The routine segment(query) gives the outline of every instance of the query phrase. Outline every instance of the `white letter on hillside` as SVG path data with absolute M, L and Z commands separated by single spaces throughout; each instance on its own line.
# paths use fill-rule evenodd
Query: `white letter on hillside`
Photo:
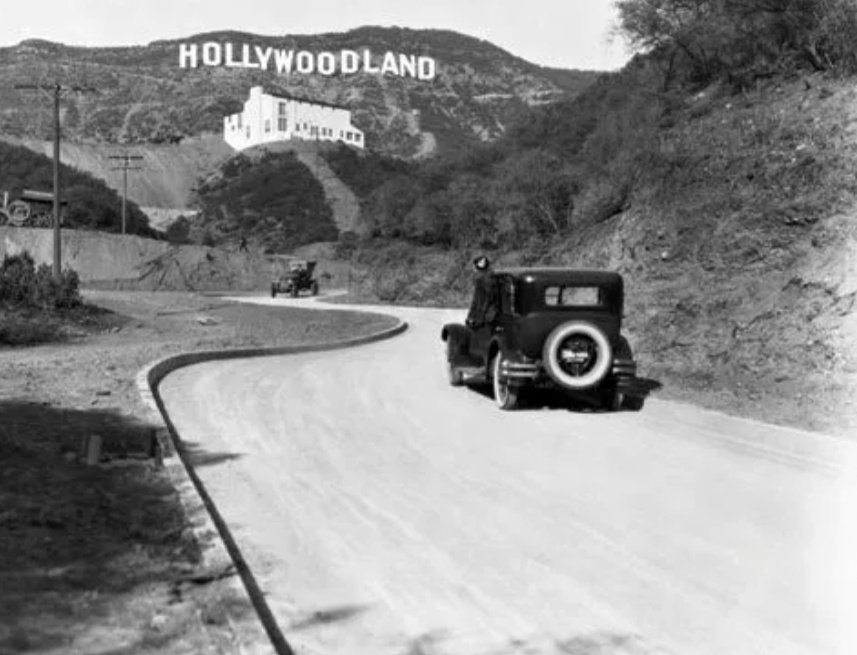
M 317 62 L 318 68 L 320 73 L 326 75 L 333 75 L 335 72 L 335 59 L 333 54 L 329 52 L 323 52 L 318 55 Z
M 207 42 L 202 45 L 202 60 L 205 65 L 212 66 L 219 66 L 222 62 L 222 52 L 220 44 L 215 42 Z
M 419 70 L 418 75 L 419 79 L 430 80 L 434 78 L 436 74 L 436 69 L 435 60 L 430 57 L 418 57 L 418 66 Z
M 275 50 L 274 52 L 276 68 L 278 73 L 291 74 L 292 63 L 294 52 L 293 50 Z
M 377 66 L 375 67 L 372 66 L 371 55 L 371 50 L 365 49 L 363 54 L 363 58 L 364 64 L 363 68 L 364 72 L 369 73 L 377 73 L 381 71 Z
M 197 49 L 196 44 L 180 44 L 179 49 L 179 65 L 182 69 L 188 67 L 193 68 L 197 68 Z
M 266 70 L 272 53 L 272 49 L 270 46 L 265 48 L 264 50 L 258 46 L 255 46 L 255 52 L 257 57 L 259 61 L 259 66 L 262 70 Z
M 235 61 L 233 55 L 233 43 L 226 43 L 224 47 L 225 53 L 225 67 L 236 67 L 240 66 L 240 63 Z
M 413 55 L 409 55 L 399 54 L 399 75 L 404 76 L 407 74 L 412 77 L 416 77 L 416 57 Z
M 314 70 L 314 61 L 312 53 L 305 51 L 300 51 L 297 56 L 297 70 L 301 73 L 312 73 Z
M 358 53 L 352 50 L 341 50 L 341 72 L 344 74 L 352 74 L 357 72 L 359 67 L 359 57 Z
M 384 56 L 381 69 L 381 73 L 384 74 L 391 73 L 395 75 L 399 75 L 399 71 L 396 65 L 395 57 L 394 57 L 393 53 L 388 51 Z
M 250 48 L 248 44 L 242 44 L 242 58 L 241 63 L 242 67 L 249 68 L 255 68 L 259 65 L 250 61 Z

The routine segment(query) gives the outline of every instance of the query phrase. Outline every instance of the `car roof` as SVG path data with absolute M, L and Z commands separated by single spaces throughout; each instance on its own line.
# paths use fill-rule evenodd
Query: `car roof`
M 607 286 L 622 285 L 622 277 L 618 272 L 601 270 L 581 269 L 575 269 L 564 267 L 512 267 L 496 270 L 497 275 L 509 275 L 521 279 L 528 279 L 528 281 L 542 281 L 550 283 Z

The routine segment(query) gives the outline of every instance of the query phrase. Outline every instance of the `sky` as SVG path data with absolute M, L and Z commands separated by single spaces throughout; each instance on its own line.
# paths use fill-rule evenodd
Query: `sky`
M 220 30 L 237 30 L 268 36 L 338 32 L 366 25 L 406 27 L 416 29 L 448 29 L 486 40 L 532 63 L 553 67 L 598 70 L 619 69 L 631 55 L 619 37 L 611 39 L 610 32 L 616 21 L 614 0 L 426 0 L 315 0 L 300 2 L 281 0 L 133 0 L 27 0 L 20 2 L 3 2 L 1 46 L 14 45 L 25 39 L 37 38 L 88 47 L 139 45 L 162 39 L 178 39 L 199 33 Z

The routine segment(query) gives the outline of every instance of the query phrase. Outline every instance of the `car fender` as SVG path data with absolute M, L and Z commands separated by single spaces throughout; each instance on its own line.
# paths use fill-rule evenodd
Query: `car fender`
M 466 359 L 469 355 L 469 348 L 472 331 L 468 327 L 462 324 L 455 323 L 444 325 L 441 332 L 441 340 L 447 343 L 447 356 L 449 361 L 453 361 L 461 358 Z
M 471 330 L 466 326 L 459 323 L 449 323 L 442 326 L 441 337 L 442 341 L 447 341 L 451 339 L 457 340 L 469 336 Z

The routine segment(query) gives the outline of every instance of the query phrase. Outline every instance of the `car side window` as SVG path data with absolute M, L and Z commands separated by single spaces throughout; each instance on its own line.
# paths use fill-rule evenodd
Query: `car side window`
M 552 285 L 545 288 L 544 295 L 545 305 L 551 307 L 583 307 L 604 306 L 605 300 L 603 290 L 596 286 L 566 286 Z

